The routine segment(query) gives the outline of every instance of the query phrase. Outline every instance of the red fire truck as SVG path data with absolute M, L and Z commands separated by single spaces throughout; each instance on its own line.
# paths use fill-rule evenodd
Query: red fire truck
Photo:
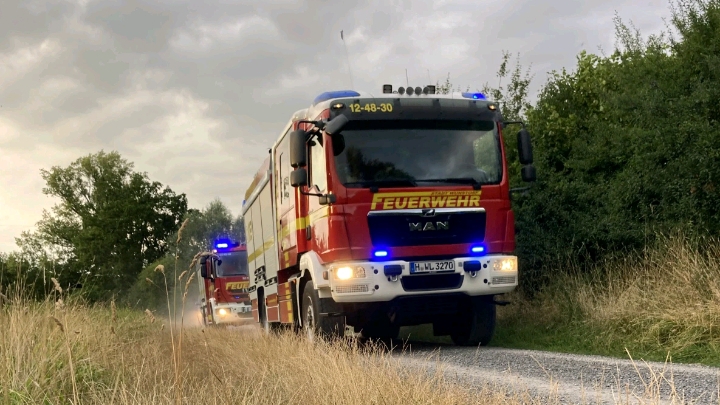
M 199 281 L 200 295 L 200 307 L 204 325 L 233 324 L 240 324 L 252 322 L 250 300 L 248 292 L 249 280 L 246 245 L 223 239 L 215 242 L 215 247 L 212 252 L 206 252 L 199 257 L 197 268 L 197 277 Z
M 391 85 L 384 85 L 382 94 L 341 91 L 323 93 L 307 108 L 296 112 L 284 128 L 247 190 L 242 212 L 246 229 L 253 318 L 269 331 L 283 325 L 305 331 L 310 339 L 317 334 L 343 335 L 346 330 L 368 337 L 396 338 L 401 326 L 432 324 L 435 336 L 450 336 L 457 345 L 487 345 L 495 330 L 496 296 L 514 290 L 518 282 L 518 271 L 507 165 L 503 143 L 503 130 L 509 123 L 523 126 L 517 135 L 523 181 L 535 181 L 530 135 L 522 122 L 505 122 L 497 105 L 480 93 L 435 94 L 435 86 L 393 89 Z

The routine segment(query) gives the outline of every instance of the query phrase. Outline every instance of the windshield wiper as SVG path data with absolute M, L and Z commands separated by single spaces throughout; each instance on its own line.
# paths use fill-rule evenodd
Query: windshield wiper
M 425 179 L 417 180 L 417 182 L 433 182 L 450 183 L 465 184 L 469 184 L 473 185 L 475 189 L 478 189 L 480 186 L 482 184 L 475 179 L 470 177 L 464 177 L 462 178 L 449 178 L 429 179 Z
M 362 181 L 345 183 L 345 186 L 375 187 L 395 187 L 410 186 L 414 187 L 417 186 L 416 181 L 409 179 L 392 179 L 390 180 Z

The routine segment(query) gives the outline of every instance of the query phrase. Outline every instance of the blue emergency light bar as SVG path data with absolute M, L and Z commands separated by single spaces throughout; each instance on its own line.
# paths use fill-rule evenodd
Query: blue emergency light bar
M 462 95 L 465 98 L 478 99 L 482 100 L 486 100 L 486 96 L 482 93 L 477 93 L 463 92 Z
M 313 106 L 321 102 L 335 98 L 350 97 L 359 97 L 360 95 L 358 92 L 350 90 L 342 90 L 338 91 L 333 91 L 325 92 L 317 96 L 313 102 Z
M 228 239 L 219 239 L 217 240 L 216 240 L 214 245 L 215 249 L 225 249 L 238 246 L 241 244 L 237 242 L 233 242 L 232 240 Z

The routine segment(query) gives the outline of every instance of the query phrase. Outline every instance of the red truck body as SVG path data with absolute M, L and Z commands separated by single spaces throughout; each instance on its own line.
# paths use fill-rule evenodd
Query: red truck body
M 514 224 L 502 130 L 505 124 L 496 104 L 475 93 L 436 95 L 431 85 L 414 96 L 399 91 L 378 95 L 347 91 L 320 94 L 311 107 L 295 113 L 266 158 L 246 193 L 243 214 L 246 229 L 253 318 L 268 330 L 285 325 L 304 329 L 311 337 L 318 333 L 343 334 L 346 328 L 369 337 L 396 337 L 400 326 L 432 323 L 436 335 L 450 335 L 457 344 L 487 344 L 494 331 L 495 305 L 494 296 L 512 291 L 517 285 Z M 528 132 L 523 129 L 517 136 L 525 181 L 535 180 Z

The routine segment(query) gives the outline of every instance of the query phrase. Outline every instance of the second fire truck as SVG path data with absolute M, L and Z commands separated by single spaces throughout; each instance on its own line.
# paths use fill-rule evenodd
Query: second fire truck
M 249 278 L 246 245 L 227 239 L 222 239 L 215 242 L 213 251 L 202 254 L 199 258 L 197 268 L 197 278 L 199 282 L 200 294 L 200 300 L 199 304 L 204 325 L 235 324 L 241 324 L 252 321 L 250 299 L 248 294 Z
M 457 345 L 487 345 L 495 330 L 496 296 L 514 290 L 518 282 L 514 215 L 511 208 L 508 170 L 503 143 L 505 125 L 522 124 L 517 138 L 523 181 L 535 181 L 530 136 L 522 123 L 505 123 L 496 103 L 489 101 L 480 93 L 435 94 L 434 86 L 394 89 L 386 84 L 381 95 L 346 90 L 319 94 L 310 107 L 296 112 L 281 132 L 246 193 L 242 213 L 246 229 L 253 319 L 268 330 L 284 325 L 303 330 L 312 338 L 316 333 L 342 335 L 347 327 L 367 337 L 396 338 L 402 325 L 432 324 L 435 335 L 449 335 Z

